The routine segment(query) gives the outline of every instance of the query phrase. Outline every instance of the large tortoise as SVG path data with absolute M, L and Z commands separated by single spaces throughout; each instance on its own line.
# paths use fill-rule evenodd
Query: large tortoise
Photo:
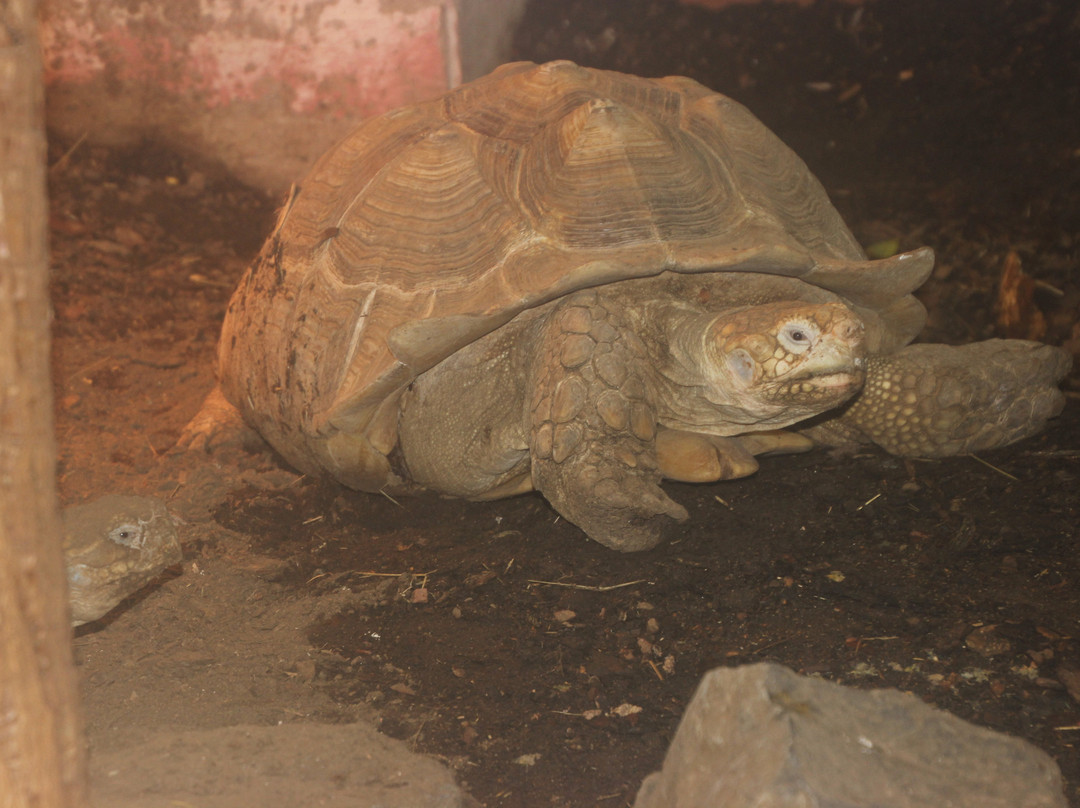
M 707 482 L 754 472 L 756 453 L 802 449 L 810 439 L 776 430 L 819 416 L 810 434 L 824 442 L 870 441 L 894 453 L 940 457 L 998 446 L 1034 433 L 1064 405 L 1057 383 L 1070 365 L 1064 351 L 1030 342 L 993 340 L 968 346 L 908 345 L 924 324 L 925 310 L 910 294 L 930 273 L 934 255 L 926 248 L 870 262 L 804 163 L 742 106 L 685 77 L 651 80 L 557 62 L 509 64 L 440 98 L 370 119 L 321 159 L 285 206 L 274 233 L 230 300 L 219 348 L 220 392 L 288 462 L 307 473 L 323 472 L 356 489 L 394 493 L 426 489 L 472 499 L 496 498 L 536 489 L 592 538 L 621 551 L 656 545 L 665 524 L 688 515 L 658 487 L 662 478 Z

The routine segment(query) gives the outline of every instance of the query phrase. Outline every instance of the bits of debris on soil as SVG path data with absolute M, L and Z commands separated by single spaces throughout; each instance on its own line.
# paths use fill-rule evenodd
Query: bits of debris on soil
M 996 634 L 997 625 L 986 625 L 976 629 L 966 636 L 965 645 L 970 649 L 986 657 L 992 657 L 1012 652 L 1012 643 Z

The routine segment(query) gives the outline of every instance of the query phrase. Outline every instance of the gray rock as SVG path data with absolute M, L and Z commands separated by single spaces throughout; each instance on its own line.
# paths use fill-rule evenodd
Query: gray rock
M 714 669 L 704 677 L 681 722 L 661 770 L 645 779 L 634 804 L 635 808 L 947 808 L 1067 808 L 1059 769 L 1050 757 L 1027 742 L 975 726 L 896 690 L 861 691 L 801 676 L 776 664 L 761 664 L 732 669 Z

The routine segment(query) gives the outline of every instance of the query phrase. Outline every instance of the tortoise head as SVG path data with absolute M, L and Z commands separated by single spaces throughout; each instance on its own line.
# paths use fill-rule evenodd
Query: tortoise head
M 838 303 L 779 302 L 730 310 L 715 319 L 706 333 L 705 346 L 716 386 L 728 403 L 765 418 L 757 423 L 790 424 L 840 405 L 861 389 L 865 378 L 866 354 L 863 323 L 849 308 Z
M 73 506 L 64 510 L 64 551 L 73 627 L 100 618 L 129 596 L 160 575 L 164 569 L 181 561 L 182 553 L 175 522 L 162 501 L 149 497 L 108 495 L 86 504 Z

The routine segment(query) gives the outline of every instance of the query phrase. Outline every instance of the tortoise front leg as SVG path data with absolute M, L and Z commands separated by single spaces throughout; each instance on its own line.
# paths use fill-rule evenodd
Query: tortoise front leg
M 561 515 L 581 528 L 591 538 L 617 551 L 645 550 L 658 544 L 667 525 L 687 519 L 687 511 L 668 497 L 659 487 L 662 476 L 655 451 L 656 417 L 640 372 L 646 365 L 645 349 L 636 335 L 620 327 L 618 314 L 605 306 L 601 297 L 593 292 L 575 294 L 552 312 L 539 341 L 529 394 L 530 440 L 533 484 Z
M 1003 446 L 1039 432 L 1064 406 L 1064 397 L 1057 385 L 1071 366 L 1071 357 L 1061 349 L 1035 342 L 996 339 L 962 346 L 915 344 L 891 355 L 869 358 L 865 388 L 840 417 L 805 431 L 810 437 L 827 444 L 874 442 L 895 455 L 937 457 L 969 453 Z

